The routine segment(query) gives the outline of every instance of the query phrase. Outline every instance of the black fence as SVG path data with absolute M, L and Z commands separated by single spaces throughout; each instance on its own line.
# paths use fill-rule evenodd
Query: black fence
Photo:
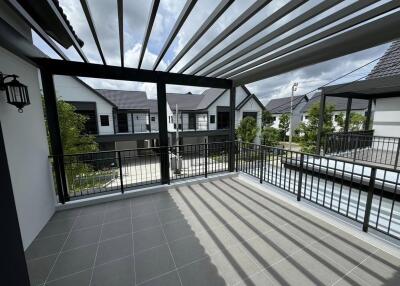
M 259 179 L 260 183 L 266 182 L 289 192 L 297 196 L 297 200 L 305 199 L 339 214 L 356 221 L 362 223 L 365 231 L 370 227 L 393 237 L 400 239 L 400 212 L 399 171 L 388 168 L 342 160 L 335 158 L 308 154 L 277 148 L 251 144 L 238 143 L 238 150 L 236 166 L 238 171 L 243 172 Z
M 211 174 L 229 171 L 229 150 L 235 153 L 235 170 L 257 178 L 260 183 L 266 182 L 291 193 L 296 196 L 298 200 L 305 199 L 362 224 L 365 231 L 372 228 L 396 238 L 400 239 L 400 193 L 398 189 L 400 181 L 400 171 L 375 165 L 331 157 L 307 154 L 274 147 L 236 142 L 215 143 L 173 146 L 168 148 L 169 166 L 169 182 L 200 176 L 206 177 Z M 143 149 L 116 151 L 69 155 L 64 156 L 64 165 L 67 179 L 69 199 L 73 200 L 87 196 L 115 192 L 123 192 L 127 190 L 148 185 L 161 184 L 160 148 L 147 148 Z M 54 161 L 60 158 L 52 157 Z
M 373 130 L 361 131 L 341 133 L 333 133 L 326 136 L 324 151 L 326 155 L 331 155 L 356 161 L 358 160 L 377 164 L 385 166 L 391 166 L 396 169 L 399 164 L 400 138 L 396 137 L 392 137 L 374 136 Z

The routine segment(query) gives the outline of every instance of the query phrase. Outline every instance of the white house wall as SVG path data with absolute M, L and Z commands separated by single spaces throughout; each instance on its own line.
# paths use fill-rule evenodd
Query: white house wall
M 241 109 L 236 111 L 235 116 L 235 128 L 239 127 L 240 122 L 243 118 L 243 113 L 246 112 L 257 112 L 257 126 L 259 127 L 261 126 L 262 118 L 262 112 L 263 110 L 253 97 L 241 108 Z M 260 130 L 259 133 L 254 143 L 259 144 L 260 142 Z
M 97 94 L 86 87 L 74 78 L 66 76 L 54 76 L 55 87 L 56 91 L 57 97 L 65 101 L 88 102 L 96 102 L 97 120 L 99 135 L 112 134 L 114 133 L 113 125 L 114 126 L 112 113 L 113 107 L 110 103 L 102 98 Z M 109 119 L 109 126 L 101 126 L 100 119 L 100 115 L 108 115 Z
M 31 104 L 25 107 L 23 113 L 19 113 L 14 106 L 7 104 L 4 92 L 0 92 L 0 121 L 2 127 L 15 201 L 22 238 L 24 249 L 27 248 L 55 211 L 55 197 L 49 169 L 49 150 L 40 90 L 38 79 L 38 72 L 36 68 L 0 47 L 0 71 L 6 74 L 15 74 L 19 76 L 19 81 L 27 86 Z M 0 15 L 4 10 L 0 9 Z
M 399 97 L 393 98 L 377 99 L 374 112 L 373 127 L 374 131 L 374 135 L 379 136 L 400 137 L 400 99 Z

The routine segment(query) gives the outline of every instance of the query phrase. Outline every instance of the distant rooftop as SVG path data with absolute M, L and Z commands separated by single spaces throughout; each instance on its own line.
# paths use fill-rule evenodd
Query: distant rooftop
M 400 75 L 400 39 L 395 41 L 391 45 L 386 51 L 382 58 L 378 62 L 371 71 L 366 79 L 372 79 L 386 77 L 391 76 Z
M 269 111 L 274 114 L 278 114 L 289 113 L 290 111 L 290 105 L 291 97 L 282 97 L 284 98 L 279 98 L 271 99 L 265 106 L 267 111 Z M 293 96 L 293 105 L 295 105 L 299 103 L 303 97 L 303 95 Z
M 328 105 L 332 105 L 332 103 L 335 107 L 334 111 L 345 111 L 347 108 L 347 98 L 339 97 L 332 97 L 328 96 L 327 98 L 326 96 L 326 106 Z M 362 110 L 367 109 L 368 104 L 367 100 L 358 99 L 354 98 L 352 101 L 352 110 Z M 314 97 L 309 100 L 303 108 L 302 111 L 303 113 L 308 111 L 311 107 L 313 105 L 320 102 L 320 96 L 316 95 Z
M 149 110 L 149 103 L 147 97 L 146 92 L 142 91 L 134 91 L 116 90 L 100 89 L 95 90 L 103 95 L 103 96 L 116 105 L 118 109 L 125 110 L 134 110 L 132 109 L 141 110 Z

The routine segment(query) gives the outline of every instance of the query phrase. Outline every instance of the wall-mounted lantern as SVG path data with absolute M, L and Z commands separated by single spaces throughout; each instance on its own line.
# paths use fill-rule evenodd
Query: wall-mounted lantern
M 7 98 L 7 103 L 15 106 L 18 108 L 18 112 L 22 113 L 25 106 L 30 104 L 29 96 L 28 92 L 28 88 L 17 80 L 18 76 L 16 75 L 6 75 L 0 72 L 0 90 L 5 91 Z M 11 79 L 11 80 L 6 82 L 7 79 Z

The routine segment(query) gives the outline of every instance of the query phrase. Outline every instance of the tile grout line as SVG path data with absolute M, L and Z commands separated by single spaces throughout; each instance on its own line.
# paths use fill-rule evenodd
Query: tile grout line
M 176 265 L 176 263 L 173 255 L 167 238 L 164 229 L 164 227 L 161 220 L 158 212 L 157 211 L 157 216 L 160 223 L 164 238 L 166 241 L 167 246 L 173 262 L 175 269 L 177 272 L 178 277 L 180 282 L 180 285 L 183 286 L 183 285 L 182 281 L 181 276 Z M 153 203 L 154 205 L 154 199 L 155 198 L 151 197 Z
M 378 252 L 379 250 L 380 249 L 376 249 L 375 251 L 371 253 L 364 259 L 359 263 L 351 269 L 336 281 L 332 284 L 332 286 L 336 284 L 342 280 L 343 280 L 344 277 L 349 275 L 353 271 L 357 268 L 367 260 L 374 254 Z M 369 283 L 363 280 L 365 279 L 363 279 L 357 275 L 354 275 L 363 281 L 364 282 Z
M 103 215 L 102 222 L 100 230 L 100 234 L 98 239 L 96 251 L 93 263 L 91 270 L 91 274 L 89 282 L 89 286 L 92 284 L 92 283 L 94 272 L 95 267 L 97 258 L 98 252 L 100 246 L 102 234 L 103 232 L 104 221 L 105 219 L 107 207 L 105 211 L 104 209 Z
M 57 254 L 56 258 L 51 267 L 49 271 L 43 284 L 44 285 L 46 285 L 47 282 L 50 277 L 51 274 L 54 269 L 55 266 L 58 261 L 59 258 L 61 254 L 62 249 L 65 247 L 66 243 L 68 240 L 72 232 L 74 226 L 77 221 L 78 216 L 76 216 L 69 232 L 64 242 L 61 247 L 59 252 Z M 81 209 L 81 211 L 79 213 L 83 211 Z
M 133 270 L 134 274 L 133 281 L 133 285 L 136 285 L 136 260 L 134 255 L 135 251 L 134 239 L 133 230 L 133 214 L 134 200 L 131 200 L 130 203 L 130 208 L 131 222 L 132 234 L 131 232 L 132 240 L 132 246 L 133 264 Z

